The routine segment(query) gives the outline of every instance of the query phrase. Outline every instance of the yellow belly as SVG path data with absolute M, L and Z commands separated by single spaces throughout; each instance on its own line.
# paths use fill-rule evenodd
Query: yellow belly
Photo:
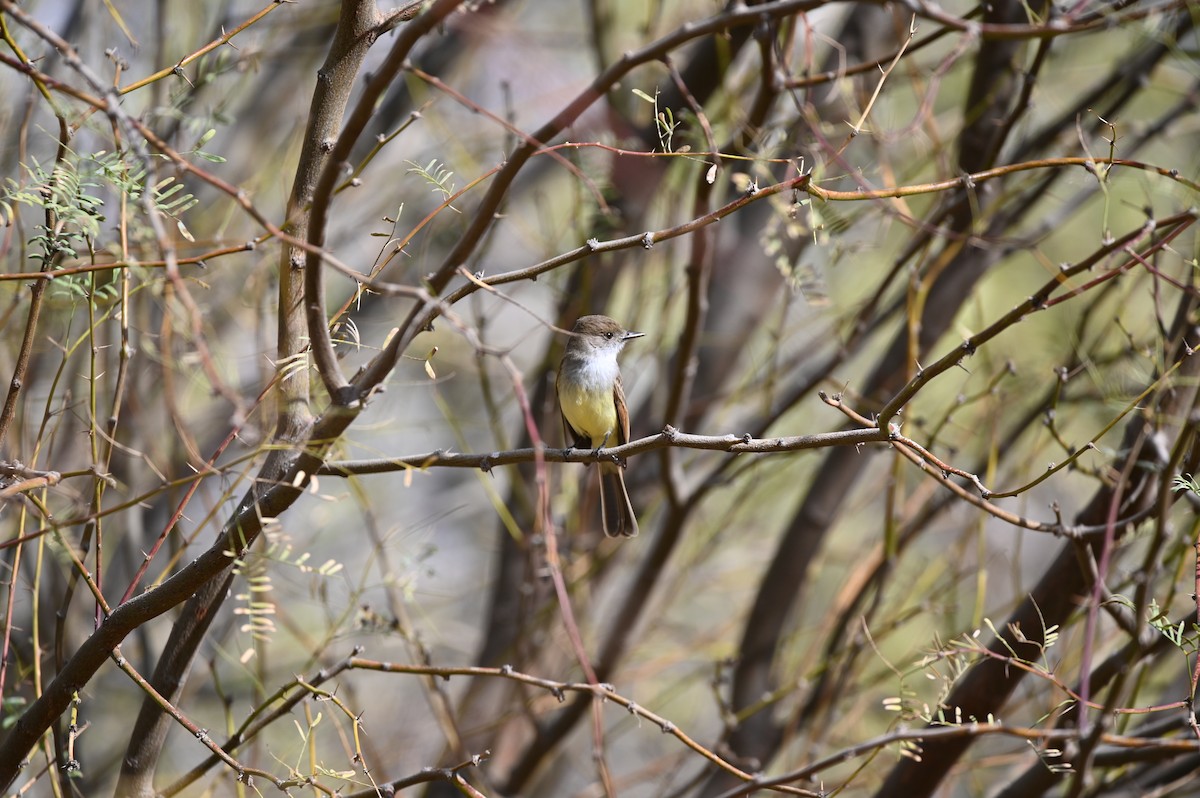
M 618 444 L 617 423 L 617 414 L 612 391 L 589 391 L 565 384 L 559 384 L 559 401 L 564 416 L 575 433 L 591 438 L 593 447 L 613 446 Z

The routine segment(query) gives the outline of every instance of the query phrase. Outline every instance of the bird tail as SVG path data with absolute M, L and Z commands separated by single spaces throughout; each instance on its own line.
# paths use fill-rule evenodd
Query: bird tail
M 635 537 L 639 531 L 637 522 L 625 484 L 622 466 L 613 464 L 600 464 L 600 479 L 602 520 L 605 534 L 611 537 Z

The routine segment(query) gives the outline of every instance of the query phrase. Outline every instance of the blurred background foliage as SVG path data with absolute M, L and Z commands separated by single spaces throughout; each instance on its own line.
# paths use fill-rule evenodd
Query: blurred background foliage
M 1183 0 L 1039 4 L 499 0 L 375 8 L 370 2 L 0 3 L 5 55 L 0 66 L 0 367 L 16 378 L 0 426 L 4 461 L 3 774 L 24 794 L 247 794 L 288 788 L 340 794 L 718 796 L 770 794 L 769 777 L 800 795 L 1186 795 L 1200 760 L 1195 695 L 1195 398 L 1198 130 L 1197 7 Z M 631 452 L 626 474 L 643 533 L 623 542 L 601 536 L 592 467 L 564 463 L 552 382 L 567 330 L 584 313 L 606 313 L 644 333 L 621 357 L 635 440 L 673 428 L 709 441 Z M 188 722 L 161 721 L 164 744 L 129 719 L 159 717 L 163 705 L 113 660 L 73 686 L 52 681 L 104 626 L 83 569 L 111 608 L 170 583 L 207 549 L 230 549 L 239 506 L 258 516 L 263 534 L 205 594 L 172 599 L 129 629 L 119 652 Z M 309 357 L 304 310 L 280 275 L 320 268 L 337 367 L 363 393 L 347 403 Z M 349 103 L 326 138 L 314 131 L 322 87 Z M 72 705 L 19 742 L 39 695 L 67 701 Z M 277 233 L 309 236 L 309 213 L 323 222 L 323 264 Z M 366 22 L 361 64 L 336 63 L 355 15 Z M 869 441 L 799 438 L 875 424 L 886 431 Z M 548 460 L 492 465 L 501 453 L 545 443 Z M 256 491 L 267 485 L 301 487 L 277 515 Z M 321 458 L 323 470 L 272 470 L 299 451 Z M 334 175 L 332 197 L 311 185 L 295 197 L 304 173 Z M 201 614 L 209 624 L 184 646 L 170 635 Z M 446 453 L 490 455 L 472 468 L 449 468 Z M 328 439 L 317 434 L 341 412 L 353 422 Z

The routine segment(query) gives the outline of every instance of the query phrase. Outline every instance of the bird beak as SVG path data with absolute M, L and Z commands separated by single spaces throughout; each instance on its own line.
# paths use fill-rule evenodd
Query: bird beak
M 642 332 L 626 331 L 621 341 L 626 341 L 637 338 L 645 336 L 645 333 Z

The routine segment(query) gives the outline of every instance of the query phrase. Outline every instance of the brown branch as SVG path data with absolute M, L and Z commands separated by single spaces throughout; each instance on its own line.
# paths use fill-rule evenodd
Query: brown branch
M 287 205 L 287 230 L 297 239 L 308 240 L 312 199 L 320 176 L 330 163 L 330 143 L 337 140 L 344 114 L 363 63 L 372 45 L 392 25 L 379 11 L 374 0 L 346 0 L 342 5 L 337 26 L 327 56 L 318 73 L 305 128 L 302 147 Z M 276 363 L 281 377 L 279 415 L 276 431 L 277 440 L 293 443 L 302 439 L 311 423 L 309 369 L 297 365 L 296 361 L 306 359 L 310 344 L 309 321 L 305 307 L 304 248 L 289 243 L 281 247 L 278 262 L 279 283 Z M 324 333 L 328 336 L 328 319 L 322 322 Z
M 1195 192 L 1200 193 L 1200 183 L 1186 177 L 1176 169 L 1157 166 L 1139 161 L 1119 158 L 1058 157 L 1039 159 L 996 167 L 971 173 L 952 179 L 919 184 L 877 189 L 862 189 L 854 191 L 833 191 L 812 184 L 807 190 L 820 200 L 840 202 L 905 197 L 958 189 L 997 178 L 1032 170 L 1076 166 L 1092 172 L 1100 165 L 1121 166 L 1154 173 L 1167 178 Z
M 1081 16 L 1077 22 L 1065 17 L 1052 18 L 1044 24 L 1029 24 L 994 22 L 979 22 L 957 17 L 943 10 L 938 4 L 924 0 L 905 0 L 904 5 L 914 11 L 917 15 L 934 21 L 948 28 L 958 30 L 985 40 L 1022 40 L 1055 38 L 1065 35 L 1104 29 L 1130 22 L 1186 8 L 1188 0 L 1175 0 L 1157 5 L 1151 4 L 1114 14 L 1105 9 Z
M 1078 739 L 1080 734 L 1076 730 L 1034 728 L 1010 726 L 999 721 L 982 721 L 973 719 L 957 725 L 942 725 L 914 730 L 904 729 L 882 735 L 847 748 L 811 764 L 776 777 L 760 779 L 722 793 L 716 798 L 738 798 L 751 795 L 757 789 L 789 784 L 812 776 L 854 758 L 903 742 L 917 743 L 967 738 L 972 740 L 985 736 L 997 735 L 1032 741 L 1059 743 Z M 1116 747 L 1134 750 L 1152 749 L 1180 753 L 1197 751 L 1197 745 L 1194 741 L 1164 737 L 1149 739 L 1125 735 L 1105 734 L 1100 737 L 1102 742 Z
M 294 708 L 312 695 L 310 688 L 316 687 L 341 673 L 351 666 L 355 657 L 362 653 L 357 646 L 350 656 L 341 660 L 334 665 L 322 669 L 306 680 L 297 677 L 279 688 L 251 711 L 236 731 L 211 756 L 167 787 L 158 792 L 165 798 L 170 798 L 192 784 L 213 767 L 223 761 L 228 762 L 227 756 L 260 733 L 274 722 L 288 717 Z
M 889 441 L 888 433 L 874 429 L 847 430 L 807 435 L 778 437 L 759 439 L 731 434 L 712 436 L 690 434 L 668 427 L 660 433 L 621 445 L 597 450 L 575 449 L 527 448 L 484 454 L 454 453 L 444 450 L 406 456 L 356 461 L 330 461 L 319 469 L 318 474 L 348 476 L 354 474 L 388 473 L 416 468 L 446 467 L 479 469 L 486 472 L 498 466 L 532 462 L 540 455 L 548 462 L 589 463 L 613 459 L 624 459 L 630 456 L 671 447 L 718 451 L 739 454 L 790 452 L 833 446 L 858 446 L 868 443 Z
M 1090 269 L 1109 256 L 1121 251 L 1130 244 L 1152 234 L 1158 230 L 1165 229 L 1164 235 L 1148 246 L 1145 255 L 1159 250 L 1174 237 L 1190 226 L 1200 215 L 1194 210 L 1185 210 L 1160 221 L 1151 220 L 1141 227 L 1099 248 L 1085 258 L 1061 269 L 1061 274 L 1050 279 L 1029 298 L 979 333 L 970 337 L 954 350 L 948 353 L 927 368 L 920 368 L 915 376 L 885 404 L 878 414 L 877 423 L 885 426 L 920 389 L 935 377 L 957 366 L 962 360 L 1027 316 L 1067 297 L 1077 296 L 1098 281 L 1067 291 L 1064 297 L 1052 298 L 1055 291 L 1064 286 L 1067 279 Z M 1108 274 L 1115 274 L 1136 264 L 1137 259 L 1129 258 L 1123 267 L 1111 270 Z
M 623 708 L 631 715 L 642 718 L 658 726 L 662 733 L 670 735 L 720 769 L 740 779 L 751 781 L 754 777 L 698 743 L 670 720 L 645 708 L 618 692 L 612 684 L 588 682 L 582 683 L 556 681 L 519 672 L 508 666 L 495 668 L 481 667 L 443 667 L 424 665 L 406 665 L 354 657 L 351 661 L 351 668 L 389 673 L 404 673 L 436 676 L 445 679 L 455 676 L 489 677 L 505 679 L 546 690 L 561 702 L 567 692 L 587 695 L 598 701 L 609 702 Z M 779 791 L 791 794 L 816 797 L 816 793 L 792 788 Z
M 142 79 L 121 87 L 118 92 L 122 95 L 129 94 L 163 78 L 173 75 L 182 75 L 183 68 L 212 51 L 229 43 L 235 36 L 256 24 L 277 8 L 286 4 L 272 0 L 269 3 L 245 21 L 212 41 L 182 58 L 172 66 L 160 70 Z
M 370 374 L 362 374 L 356 388 L 342 375 L 330 337 L 328 316 L 325 309 L 324 274 L 319 253 L 324 244 L 331 203 L 342 167 L 373 114 L 378 100 L 391 85 L 417 42 L 462 4 L 463 0 L 436 0 L 430 7 L 402 29 L 384 61 L 366 84 L 359 99 L 332 145 L 327 141 L 322 144 L 329 147 L 329 153 L 313 186 L 309 212 L 306 254 L 304 262 L 304 310 L 307 322 L 307 332 L 316 368 L 334 405 L 352 408 L 359 406 L 371 388 L 379 384 L 393 368 L 409 339 L 403 331 L 393 336 L 393 345 L 376 357 Z

